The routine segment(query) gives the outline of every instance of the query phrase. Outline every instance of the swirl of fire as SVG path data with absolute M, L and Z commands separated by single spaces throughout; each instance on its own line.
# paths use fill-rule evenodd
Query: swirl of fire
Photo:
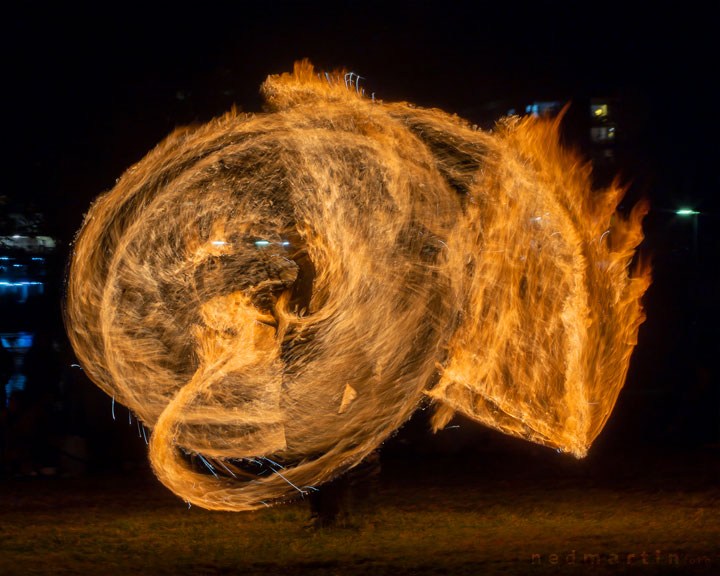
M 296 63 L 294 73 L 268 77 L 262 88 L 269 112 L 250 116 L 233 111 L 199 128 L 176 130 L 93 204 L 77 237 L 67 285 L 66 324 L 73 347 L 91 379 L 153 429 L 149 453 L 155 473 L 168 488 L 189 502 L 210 509 L 245 510 L 286 500 L 351 468 L 405 422 L 425 398 L 435 402 L 434 428 L 445 426 L 455 410 L 505 432 L 583 456 L 609 416 L 624 381 L 642 314 L 640 299 L 650 282 L 647 265 L 628 275 L 628 266 L 641 239 L 642 204 L 625 220 L 612 215 L 623 191 L 618 186 L 592 193 L 589 168 L 558 145 L 557 123 L 530 119 L 505 121 L 494 134 L 477 131 L 455 116 L 402 103 L 383 103 L 363 96 L 348 75 L 318 75 L 307 61 Z

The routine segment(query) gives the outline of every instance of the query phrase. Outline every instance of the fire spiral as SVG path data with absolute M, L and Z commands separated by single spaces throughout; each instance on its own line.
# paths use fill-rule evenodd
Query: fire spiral
M 77 237 L 67 283 L 66 324 L 75 352 L 92 380 L 151 429 L 150 457 L 155 473 L 166 486 L 188 502 L 210 509 L 245 510 L 284 501 L 353 467 L 405 422 L 422 402 L 435 402 L 434 427 L 442 428 L 456 411 L 505 432 L 582 456 L 606 422 L 624 382 L 642 315 L 640 300 L 650 281 L 648 266 L 640 264 L 629 273 L 646 207 L 640 203 L 626 220 L 614 213 L 623 189 L 591 190 L 590 169 L 559 145 L 557 121 L 509 118 L 488 134 L 445 112 L 365 97 L 352 74 L 317 74 L 306 60 L 295 65 L 294 73 L 269 77 L 261 88 L 269 111 L 252 116 L 233 111 L 201 127 L 176 130 L 93 204 Z

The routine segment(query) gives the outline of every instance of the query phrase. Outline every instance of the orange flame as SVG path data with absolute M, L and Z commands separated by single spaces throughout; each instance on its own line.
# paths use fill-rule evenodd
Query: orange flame
M 436 401 L 435 429 L 443 427 L 456 410 L 499 430 L 582 456 L 603 428 L 623 384 L 642 315 L 640 300 L 650 281 L 649 268 L 640 263 L 631 277 L 627 270 L 642 236 L 641 223 L 647 205 L 637 205 L 627 221 L 612 215 L 623 191 L 618 185 L 593 193 L 589 167 L 559 145 L 557 121 L 507 119 L 493 134 L 474 130 L 464 121 L 443 112 L 364 97 L 356 74 L 319 74 L 304 60 L 289 74 L 268 77 L 262 88 L 270 113 L 249 116 L 233 111 L 199 128 L 176 130 L 93 204 L 78 235 L 67 286 L 66 326 L 76 352 L 90 378 L 153 429 L 149 455 L 160 481 L 188 502 L 211 509 L 245 510 L 284 501 L 353 467 L 409 418 L 425 397 Z

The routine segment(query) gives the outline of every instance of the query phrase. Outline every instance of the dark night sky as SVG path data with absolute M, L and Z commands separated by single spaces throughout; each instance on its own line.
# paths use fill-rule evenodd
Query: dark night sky
M 385 100 L 407 99 L 422 105 L 439 106 L 478 122 L 487 118 L 498 101 L 569 100 L 595 95 L 619 95 L 632 98 L 637 114 L 638 173 L 656 205 L 664 206 L 677 197 L 716 210 L 718 182 L 712 162 L 717 154 L 717 90 L 710 85 L 717 67 L 717 1 L 696 10 L 686 3 L 675 10 L 657 3 L 630 10 L 627 3 L 577 3 L 571 8 L 548 4 L 487 3 L 417 2 L 393 3 L 390 9 L 383 2 L 281 3 L 233 3 L 234 7 L 153 9 L 125 6 L 110 13 L 33 6 L 6 18 L 3 45 L 6 166 L 0 194 L 32 201 L 47 212 L 51 226 L 66 239 L 77 228 L 90 201 L 177 125 L 205 121 L 236 104 L 247 110 L 260 110 L 258 87 L 267 74 L 290 70 L 293 60 L 308 56 L 319 68 L 347 67 L 366 76 L 366 87 Z

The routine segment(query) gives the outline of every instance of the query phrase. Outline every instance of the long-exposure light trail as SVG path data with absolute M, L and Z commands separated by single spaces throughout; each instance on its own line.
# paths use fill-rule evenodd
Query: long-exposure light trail
M 630 273 L 646 204 L 637 205 L 627 219 L 614 212 L 624 189 L 592 190 L 589 166 L 559 145 L 557 120 L 508 118 L 490 134 L 442 111 L 365 97 L 353 72 L 318 74 L 307 61 L 296 63 L 294 73 L 270 76 L 262 86 L 267 112 L 249 115 L 233 111 L 201 127 L 177 129 L 93 204 L 77 237 L 67 285 L 66 326 L 81 365 L 91 379 L 152 431 L 149 456 L 158 479 L 187 502 L 210 509 L 247 510 L 288 500 L 350 469 L 376 448 L 426 402 L 434 403 L 433 427 L 442 428 L 457 411 L 493 428 L 582 457 L 605 425 L 624 382 L 642 316 L 640 300 L 650 282 L 649 267 L 640 261 Z

